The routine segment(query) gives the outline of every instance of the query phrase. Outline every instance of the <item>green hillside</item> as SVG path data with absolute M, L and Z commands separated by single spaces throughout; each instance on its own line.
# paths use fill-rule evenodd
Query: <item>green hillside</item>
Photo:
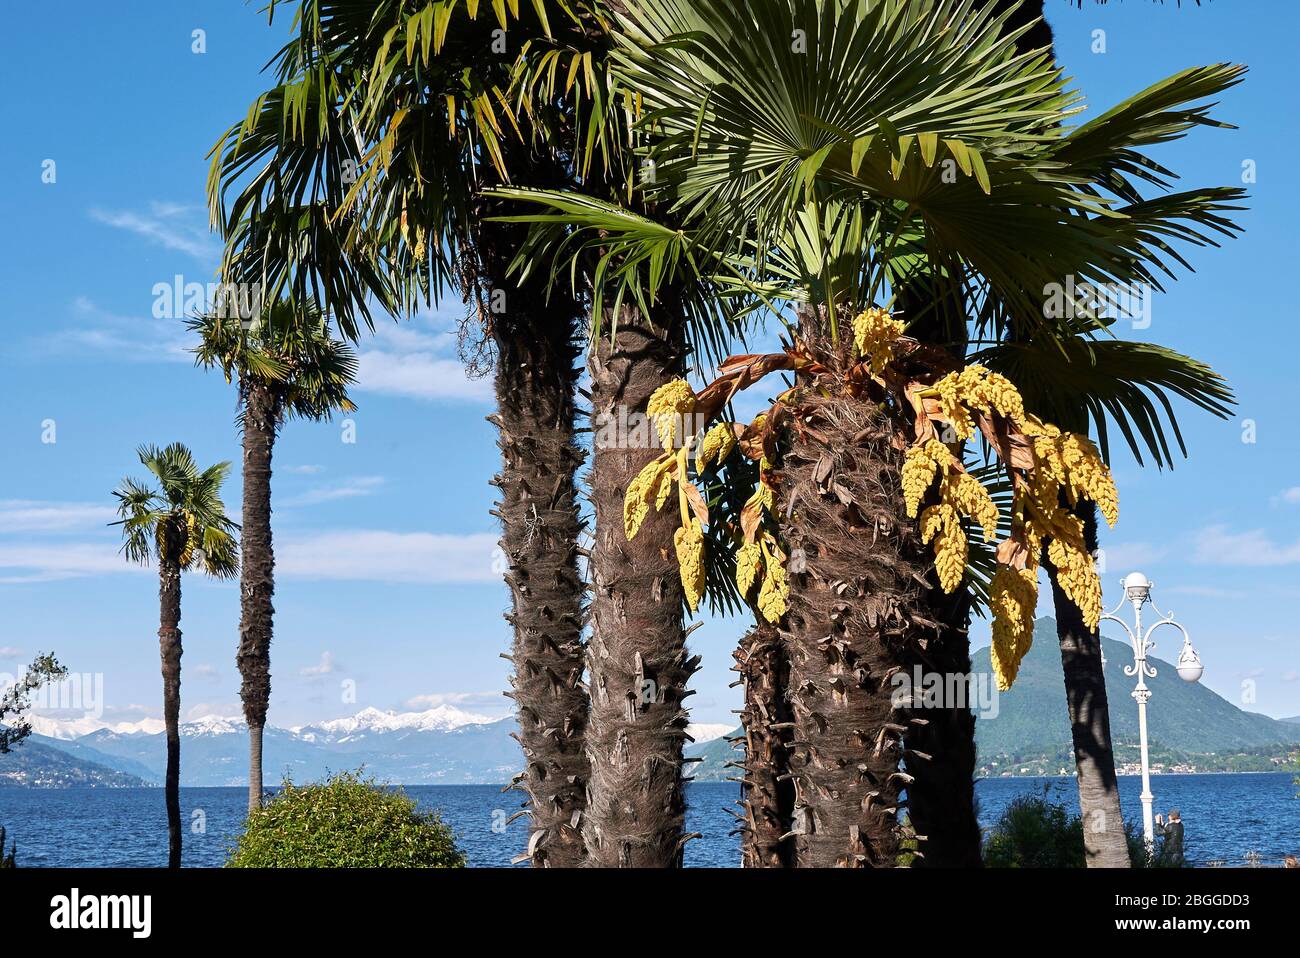
M 1184 683 L 1166 658 L 1151 658 L 1158 675 L 1147 680 L 1153 694 L 1147 715 L 1153 765 L 1171 770 L 1263 770 L 1275 767 L 1300 740 L 1300 725 L 1294 720 L 1281 721 L 1240 709 L 1200 683 Z M 1046 617 L 1036 622 L 1037 639 L 1023 662 L 1013 689 L 997 697 L 997 715 L 986 714 L 976 723 L 981 775 L 1024 774 L 1054 774 L 1074 767 L 1055 621 Z M 1136 762 L 1138 737 L 1137 706 L 1130 694 L 1136 680 L 1123 674 L 1123 666 L 1133 664 L 1130 644 L 1104 638 L 1105 670 L 1117 764 Z M 693 773 L 701 780 L 717 780 L 735 773 L 722 767 L 738 755 L 725 740 L 716 740 L 687 751 L 704 759 Z M 1172 629 L 1167 637 L 1157 636 L 1161 655 L 1174 658 L 1180 639 Z M 991 673 L 988 648 L 973 653 L 973 668 L 976 675 Z M 1201 649 L 1209 670 L 1215 668 L 1215 649 Z

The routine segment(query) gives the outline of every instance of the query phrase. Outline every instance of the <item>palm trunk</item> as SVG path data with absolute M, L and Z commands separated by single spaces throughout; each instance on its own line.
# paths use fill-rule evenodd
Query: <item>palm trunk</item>
M 790 693 L 795 729 L 790 763 L 796 787 L 794 818 L 795 863 L 799 867 L 892 867 L 898 863 L 900 791 L 910 779 L 899 767 L 908 717 L 896 704 L 892 676 L 905 668 L 912 650 L 935 637 L 939 624 L 926 608 L 930 590 L 925 586 L 926 554 L 902 501 L 900 478 L 902 452 L 892 443 L 898 428 L 869 400 L 845 397 L 829 376 L 818 390 L 801 391 L 794 408 L 791 446 L 784 458 L 777 501 L 789 549 L 790 598 L 785 628 L 790 652 Z
M 907 789 L 909 822 L 919 839 L 917 864 L 924 867 L 981 867 L 981 831 L 977 820 L 974 784 L 977 755 L 975 741 L 976 718 L 971 709 L 971 664 L 968 633 L 971 604 L 969 592 L 963 587 L 946 596 L 932 580 L 929 598 L 942 628 L 937 638 L 915 653 L 912 664 L 939 682 L 938 701 L 932 702 L 923 696 L 914 698 L 906 737 L 906 770 L 913 778 Z
M 974 785 L 976 763 L 975 718 L 971 710 L 969 629 L 972 605 L 970 592 L 964 584 L 950 595 L 943 593 L 932 570 L 928 575 L 931 601 L 943 628 L 936 640 L 919 649 L 907 672 L 911 684 L 916 682 L 916 668 L 921 670 L 922 679 L 940 682 L 937 700 L 913 686 L 914 697 L 906 741 L 905 766 L 913 780 L 907 787 L 908 820 L 913 832 L 919 837 L 915 864 L 922 867 L 980 867 L 982 837 L 977 818 Z M 898 291 L 895 306 L 909 322 L 908 334 L 923 341 L 945 345 L 957 361 L 965 358 L 968 307 L 960 291 L 947 291 L 936 298 L 930 289 L 915 289 L 903 284 Z M 925 506 L 938 502 L 938 493 L 932 490 Z
M 746 813 L 742 828 L 742 866 L 749 868 L 788 868 L 793 864 L 793 845 L 787 837 L 791 828 L 794 804 L 794 789 L 786 756 L 789 750 L 791 714 L 787 698 L 789 663 L 784 641 L 778 629 L 765 623 L 754 626 L 744 638 L 735 654 L 737 671 L 741 674 L 745 692 L 744 709 L 741 715 L 745 738 L 745 757 L 742 780 L 742 802 Z
M 160 626 L 159 631 L 161 666 L 163 685 L 163 705 L 167 756 L 165 779 L 165 798 L 168 822 L 168 868 L 179 868 L 181 864 L 182 840 L 179 794 L 180 751 L 179 732 L 180 681 L 182 646 L 179 624 L 181 615 L 181 571 L 175 558 L 160 555 Z
M 269 655 L 273 625 L 274 561 L 271 526 L 271 461 L 279 413 L 274 395 L 266 385 L 254 379 L 244 383 L 242 541 L 240 641 L 236 661 L 241 675 L 241 698 L 250 738 L 248 805 L 250 813 L 260 807 L 263 790 L 262 765 L 262 740 L 270 694 Z
M 1087 867 L 1128 868 L 1131 864 L 1124 827 L 1112 748 L 1107 697 L 1099 631 L 1087 628 L 1079 610 L 1060 588 L 1055 567 L 1043 556 L 1052 588 L 1075 758 Z M 1097 523 L 1095 507 L 1089 503 L 1080 505 L 1072 511 L 1084 522 L 1085 545 L 1091 553 L 1097 546 Z
M 501 547 L 509 566 L 505 577 L 512 593 L 513 691 L 526 766 L 513 784 L 527 795 L 531 822 L 527 857 L 535 867 L 575 867 L 586 858 L 580 828 L 590 770 L 583 748 L 587 717 L 587 695 L 583 684 L 583 587 L 578 568 L 578 540 L 582 527 L 577 505 L 576 472 L 585 457 L 575 443 L 576 309 L 571 303 L 568 316 L 543 303 L 543 290 L 512 290 L 509 318 L 495 319 L 497 416 L 502 469 L 494 481 L 502 493 L 496 512 L 503 524 Z
M 249 760 L 250 776 L 249 795 L 249 810 L 250 814 L 261 807 L 261 784 L 263 780 L 263 748 L 264 726 L 249 726 Z
M 683 706 L 688 678 L 699 666 L 687 653 L 682 618 L 683 594 L 671 540 L 680 520 L 672 508 L 651 512 L 633 541 L 626 540 L 623 521 L 623 494 L 637 474 L 662 451 L 648 425 L 638 429 L 631 418 L 644 412 L 653 390 L 683 372 L 679 335 L 653 326 L 633 308 L 623 308 L 612 343 L 607 330 L 593 346 L 589 365 L 596 436 L 591 482 L 596 534 L 591 559 L 591 632 L 587 656 L 591 704 L 587 738 L 591 775 L 584 831 L 590 865 L 605 867 L 673 867 L 682 865 L 685 800 L 682 778 L 682 750 L 688 716 Z M 633 428 L 615 428 L 622 421 Z

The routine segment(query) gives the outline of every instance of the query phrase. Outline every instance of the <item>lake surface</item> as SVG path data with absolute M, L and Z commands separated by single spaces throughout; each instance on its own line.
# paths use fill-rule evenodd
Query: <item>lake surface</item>
M 163 866 L 166 862 L 166 825 L 163 789 L 40 789 L 0 786 L 0 822 L 17 845 L 19 865 L 33 867 Z M 1152 776 L 1157 811 L 1180 808 L 1185 822 L 1187 855 L 1196 864 L 1225 859 L 1229 865 L 1243 865 L 1247 853 L 1258 852 L 1263 865 L 1278 865 L 1284 854 L 1300 852 L 1300 797 L 1289 773 Z M 412 786 L 405 790 L 426 809 L 437 810 L 456 832 L 472 867 L 505 867 L 526 842 L 526 822 L 520 818 L 506 827 L 503 822 L 518 809 L 515 793 L 502 793 L 498 786 Z M 182 788 L 180 801 L 191 831 L 185 835 L 185 866 L 219 866 L 241 825 L 246 806 L 245 788 Z M 730 834 L 736 822 L 723 808 L 735 808 L 740 786 L 732 783 L 692 783 L 688 785 L 687 829 L 706 835 L 687 844 L 686 865 L 693 867 L 738 867 L 739 837 Z M 1074 779 L 988 779 L 977 784 L 981 823 L 988 827 L 1015 796 L 1047 790 L 1052 799 L 1078 809 Z M 1125 816 L 1140 821 L 1140 779 L 1124 776 L 1120 784 Z

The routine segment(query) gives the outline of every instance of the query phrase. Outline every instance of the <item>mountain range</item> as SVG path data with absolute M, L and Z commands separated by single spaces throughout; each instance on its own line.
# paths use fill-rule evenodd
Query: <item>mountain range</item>
M 264 765 L 267 782 L 314 780 L 332 771 L 363 767 L 378 779 L 412 785 L 506 783 L 523 765 L 512 718 L 497 719 L 442 705 L 426 711 L 398 713 L 369 708 L 347 717 L 289 729 L 267 727 L 264 738 Z M 1238 708 L 1203 685 L 1183 683 L 1170 663 L 1153 658 L 1157 675 L 1149 681 L 1153 696 L 1148 711 L 1152 759 L 1157 770 L 1254 770 L 1273 767 L 1300 741 L 1300 716 L 1280 721 Z M 166 750 L 160 720 L 116 724 L 85 718 L 68 723 L 33 716 L 33 736 L 0 760 L 0 784 L 118 786 L 162 783 Z M 1074 767 L 1054 620 L 1042 619 L 1035 625 L 1038 638 L 1022 664 L 1017 681 L 976 724 L 980 775 L 1055 774 Z M 237 786 L 246 783 L 247 737 L 242 720 L 212 717 L 181 724 L 183 786 Z M 1120 770 L 1137 759 L 1137 713 L 1130 693 L 1134 683 L 1121 669 L 1133 659 L 1128 644 L 1104 639 L 1112 731 Z M 698 780 L 720 780 L 734 773 L 724 765 L 738 756 L 725 738 L 729 725 L 692 725 L 687 755 L 704 759 L 690 771 Z M 973 653 L 974 675 L 990 673 L 988 648 Z
M 1151 656 L 1157 675 L 1147 680 L 1153 694 L 1148 707 L 1148 733 L 1153 771 L 1254 771 L 1275 768 L 1300 742 L 1300 717 L 1279 720 L 1238 708 L 1204 685 L 1180 680 L 1173 664 Z M 980 777 L 1072 773 L 1074 763 L 1055 621 L 1045 617 L 1035 623 L 1035 639 L 1011 690 L 998 694 L 996 716 L 989 709 L 976 723 Z M 1132 771 L 1139 754 L 1137 706 L 1131 696 L 1135 680 L 1123 674 L 1123 665 L 1133 665 L 1132 648 L 1128 643 L 1102 638 L 1114 754 L 1121 773 Z M 736 773 L 724 765 L 739 755 L 724 738 L 689 750 L 704 760 L 691 772 L 699 780 L 721 780 Z M 988 647 L 972 654 L 973 674 L 989 676 L 991 672 Z
M 380 780 L 413 785 L 506 783 L 522 768 L 522 756 L 513 737 L 514 718 L 496 719 L 441 705 L 426 711 L 400 713 L 367 708 L 351 716 L 288 729 L 267 726 L 264 734 L 263 759 L 268 784 L 287 777 L 296 782 L 312 781 L 334 771 L 361 767 Z M 165 770 L 165 746 L 161 720 L 114 724 L 87 718 L 65 722 L 35 715 L 30 719 L 35 734 L 0 760 L 0 783 L 39 785 L 99 785 L 111 787 L 162 783 Z M 182 724 L 181 781 L 183 786 L 237 786 L 246 783 L 247 753 L 246 725 L 240 720 L 213 716 Z M 728 725 L 692 726 L 692 732 L 701 740 L 726 733 Z

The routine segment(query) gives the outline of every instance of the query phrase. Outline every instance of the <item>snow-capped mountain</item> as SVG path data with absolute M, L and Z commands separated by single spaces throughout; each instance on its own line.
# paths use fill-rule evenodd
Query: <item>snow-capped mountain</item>
M 28 715 L 28 721 L 35 733 L 51 738 L 68 741 L 76 739 L 97 731 L 105 729 L 117 734 L 128 735 L 140 733 L 151 735 L 163 732 L 165 727 L 161 719 L 145 718 L 135 722 L 121 722 L 115 723 L 91 716 L 87 716 L 73 720 L 62 720 L 36 714 Z
M 715 740 L 731 733 L 735 728 L 734 724 L 699 723 L 688 725 L 687 732 L 694 740 L 696 745 Z
M 269 784 L 286 775 L 299 782 L 313 780 L 332 770 L 361 767 L 381 780 L 407 784 L 440 784 L 503 783 L 509 781 L 524 763 L 519 748 L 510 735 L 514 719 L 495 719 L 444 704 L 421 712 L 397 712 L 368 708 L 349 716 L 291 729 L 267 726 L 264 739 L 264 766 Z M 158 783 L 163 779 L 166 754 L 162 722 L 153 718 L 129 724 L 90 719 L 64 721 L 37 716 L 32 722 L 42 744 Z M 246 781 L 247 746 L 246 725 L 242 719 L 211 715 L 181 723 L 182 752 L 181 775 L 184 786 L 234 786 Z
M 286 775 L 298 782 L 314 780 L 331 771 L 360 768 L 382 780 L 406 784 L 498 784 L 507 782 L 524 766 L 522 752 L 510 734 L 515 728 L 514 718 L 497 719 L 444 704 L 424 711 L 400 712 L 366 708 L 352 715 L 289 729 L 267 726 L 264 739 L 264 766 L 268 783 L 274 783 Z M 162 782 L 166 754 L 162 721 L 155 719 L 116 723 L 99 719 L 58 720 L 37 716 L 32 722 L 42 744 L 79 758 L 156 783 Z M 181 723 L 181 777 L 184 786 L 238 786 L 246 781 L 247 753 L 246 726 L 242 719 L 212 715 Z M 687 729 L 698 746 L 732 732 L 732 726 L 721 724 L 694 724 Z
M 450 705 L 443 704 L 422 712 L 406 712 L 382 711 L 371 706 L 352 716 L 299 727 L 291 730 L 307 741 L 338 741 L 368 733 L 392 732 L 401 730 L 422 731 L 448 731 L 470 725 L 489 724 L 497 720 L 490 717 L 467 712 Z

